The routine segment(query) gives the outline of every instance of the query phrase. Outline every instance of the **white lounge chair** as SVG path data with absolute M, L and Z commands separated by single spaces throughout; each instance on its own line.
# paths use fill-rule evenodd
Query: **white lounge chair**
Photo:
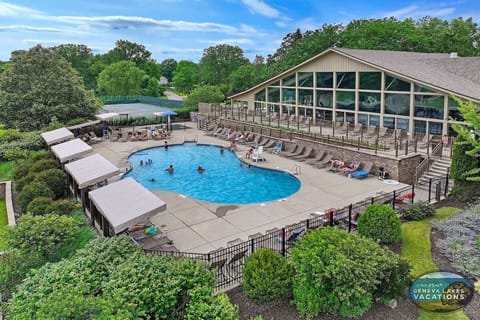
M 263 156 L 263 146 L 259 146 L 258 148 L 253 151 L 252 160 L 254 162 L 263 161 L 266 159 Z

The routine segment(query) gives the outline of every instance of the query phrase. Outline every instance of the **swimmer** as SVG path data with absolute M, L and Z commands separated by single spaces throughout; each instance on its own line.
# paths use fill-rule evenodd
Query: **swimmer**
M 166 169 L 164 170 L 171 174 L 174 172 L 174 168 L 173 165 L 171 165 Z
M 222 145 L 220 148 L 220 153 L 223 154 L 224 152 L 224 148 Z
M 150 180 L 151 182 L 155 182 L 157 180 L 155 178 L 151 178 Z
M 198 173 L 202 174 L 205 170 L 202 166 L 198 166 L 197 171 Z
M 139 165 L 142 166 L 144 165 L 143 159 L 142 161 L 141 159 Z
M 168 148 L 168 143 L 169 142 L 165 141 L 165 149 L 167 152 Z

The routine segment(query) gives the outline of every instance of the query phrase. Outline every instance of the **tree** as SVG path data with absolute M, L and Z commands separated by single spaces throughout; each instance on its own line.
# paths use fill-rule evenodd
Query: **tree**
M 229 75 L 241 66 L 250 62 L 244 56 L 243 51 L 240 47 L 223 44 L 221 44 L 214 47 L 210 47 L 204 50 L 203 56 L 199 64 L 202 79 L 205 84 L 214 85 L 219 85 L 227 83 Z
M 152 77 L 146 76 L 145 76 L 142 82 L 142 95 L 147 96 L 156 97 L 162 94 L 161 90 L 162 92 L 161 84 L 160 86 L 159 81 Z
M 176 70 L 177 64 L 176 60 L 172 59 L 166 59 L 162 61 L 160 65 L 160 72 L 161 76 L 163 76 L 167 78 L 169 82 L 172 82 L 173 80 L 174 71 Z
M 270 63 L 277 62 L 285 58 L 288 52 L 298 45 L 299 42 L 303 39 L 303 35 L 299 28 L 298 28 L 292 33 L 288 33 L 282 40 L 282 42 L 280 46 L 273 55 L 269 55 L 267 58 L 267 62 Z
M 241 92 L 253 86 L 259 82 L 259 78 L 258 78 L 255 66 L 251 64 L 247 64 L 240 67 L 229 75 L 229 84 L 228 95 L 230 95 Z
M 0 121 L 4 123 L 7 128 L 14 128 L 22 130 L 34 130 L 48 126 L 53 116 L 61 122 L 65 123 L 72 119 L 79 118 L 91 118 L 97 110 L 93 93 L 84 89 L 82 80 L 67 61 L 59 56 L 53 51 L 39 46 L 37 46 L 27 51 L 12 52 L 11 67 L 7 70 L 0 74 L 0 90 L 2 94 L 0 98 Z
M 198 108 L 198 103 L 202 102 L 207 103 L 218 103 L 222 102 L 225 98 L 224 94 L 222 92 L 219 87 L 206 85 L 197 87 L 190 93 L 185 101 L 185 106 L 192 108 Z
M 118 96 L 129 95 L 141 95 L 141 89 L 142 81 L 145 75 L 145 73 L 141 70 L 131 61 L 121 61 L 110 65 L 103 70 L 100 74 L 97 81 L 99 90 L 103 92 L 106 95 Z
M 85 45 L 69 44 L 63 44 L 50 48 L 57 53 L 70 63 L 75 70 L 80 74 L 83 79 L 86 88 L 91 89 L 95 88 L 96 83 L 95 76 L 97 75 L 90 73 L 90 65 L 92 64 L 94 56 L 91 49 Z
M 173 78 L 173 83 L 176 89 L 180 91 L 185 93 L 189 93 L 199 81 L 199 75 L 198 66 L 194 63 L 190 61 L 180 61 L 177 66 L 176 70 L 174 71 Z

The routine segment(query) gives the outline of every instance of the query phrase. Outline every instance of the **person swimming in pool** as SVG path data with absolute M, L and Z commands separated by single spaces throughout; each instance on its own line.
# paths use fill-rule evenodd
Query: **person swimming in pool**
M 202 174 L 205 170 L 202 166 L 198 166 L 197 171 L 198 173 Z
M 171 165 L 166 169 L 164 170 L 171 174 L 173 174 L 174 170 L 174 169 L 173 165 Z

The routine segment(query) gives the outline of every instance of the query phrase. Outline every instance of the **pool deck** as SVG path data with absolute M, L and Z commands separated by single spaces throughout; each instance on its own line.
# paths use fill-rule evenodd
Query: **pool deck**
M 227 242 L 239 238 L 246 241 L 249 236 L 275 227 L 279 228 L 308 218 L 311 213 L 333 207 L 343 207 L 375 195 L 380 192 L 389 192 L 406 185 L 388 185 L 374 177 L 363 179 L 350 179 L 337 173 L 330 173 L 325 169 L 316 169 L 304 163 L 269 153 L 263 153 L 267 161 L 256 163 L 246 160 L 253 165 L 292 172 L 301 171 L 295 176 L 302 182 L 298 192 L 284 199 L 268 202 L 244 205 L 228 205 L 212 203 L 196 200 L 177 193 L 166 191 L 151 191 L 167 203 L 167 210 L 150 218 L 151 222 L 160 225 L 167 225 L 168 237 L 173 241 L 176 248 L 181 251 L 204 253 L 227 246 Z M 92 145 L 94 152 L 100 154 L 125 171 L 129 167 L 128 156 L 133 152 L 143 149 L 164 145 L 163 139 L 131 142 L 115 142 L 105 141 Z M 176 130 L 169 141 L 169 145 L 195 140 L 199 143 L 228 146 L 230 142 L 208 136 L 203 131 L 195 129 L 196 123 L 191 123 L 186 130 Z M 236 155 L 243 158 L 248 148 L 248 145 L 240 145 Z

